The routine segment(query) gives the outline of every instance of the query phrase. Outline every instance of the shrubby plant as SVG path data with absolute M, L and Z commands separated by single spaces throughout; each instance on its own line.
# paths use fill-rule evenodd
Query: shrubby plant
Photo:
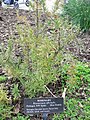
M 7 92 L 4 90 L 2 89 L 4 89 L 3 85 L 0 85 L 0 103 L 8 103 L 8 101 Z
M 90 114 L 89 116 L 89 111 L 90 107 L 89 106 L 90 100 L 89 96 L 90 80 L 90 67 L 87 63 L 77 62 L 71 62 L 73 63 L 69 62 L 71 63 L 65 64 L 64 64 L 63 68 L 62 66 L 61 72 L 62 74 L 61 75 L 62 83 L 63 87 L 67 87 L 68 88 L 67 91 L 67 95 L 65 101 L 65 107 L 66 105 L 64 113 L 59 114 L 61 115 L 56 115 L 56 114 L 54 115 L 53 120 L 69 119 L 73 119 L 77 120 L 76 119 L 80 120 L 85 119 L 89 120 Z M 81 95 L 83 94 L 84 98 L 86 95 L 86 98 L 84 100 L 77 95 L 83 96 Z M 82 93 L 80 92 L 79 94 L 79 90 L 81 89 Z M 72 99 L 71 97 L 72 95 Z M 75 94 L 72 94 L 73 93 Z
M 64 6 L 64 10 L 65 18 L 67 14 L 68 15 L 70 20 L 72 20 L 73 23 L 77 25 L 78 23 L 80 26 L 81 30 L 88 31 L 90 30 L 90 1 L 88 0 L 69 0 L 68 3 Z
M 78 120 L 76 119 L 80 120 L 84 120 L 82 119 L 89 120 L 90 115 L 89 114 L 89 108 L 90 110 L 89 103 L 90 101 L 89 100 L 85 100 L 87 101 L 77 98 L 67 98 L 67 102 L 65 103 L 66 105 L 66 109 L 63 114 L 62 112 L 60 115 L 55 115 L 57 114 L 54 115 L 53 120 L 60 120 L 67 119 Z M 79 105 L 80 103 L 81 105 L 82 106 Z
M 14 98 L 12 99 L 17 100 L 18 100 L 20 96 L 20 93 L 18 88 L 18 84 L 14 84 L 13 88 L 12 89 L 12 94 Z
M 46 85 L 51 82 L 53 82 L 57 80 L 58 76 L 60 76 L 60 69 L 64 60 L 65 53 L 68 43 L 76 39 L 76 35 L 78 34 L 79 29 L 75 26 L 72 27 L 72 24 L 68 23 L 68 21 L 63 19 L 64 18 L 60 17 L 56 14 L 47 14 L 47 19 L 43 27 L 45 27 L 44 31 L 40 32 L 42 25 L 42 24 L 39 18 L 40 17 L 39 10 L 39 4 L 37 0 L 36 5 L 36 29 L 32 30 L 27 21 L 25 24 L 21 26 L 17 26 L 17 29 L 20 37 L 16 40 L 10 39 L 8 42 L 7 50 L 6 48 L 5 50 L 2 44 L 1 51 L 1 64 L 5 67 L 8 74 L 14 78 L 14 80 L 19 79 L 22 84 L 25 88 L 25 92 L 28 96 L 33 97 L 38 93 L 41 92 L 45 92 L 46 90 L 45 85 Z
M 30 118 L 28 116 L 24 117 L 23 115 L 19 114 L 18 113 L 17 117 L 13 117 L 13 119 L 11 120 L 30 120 Z
M 60 31 L 58 31 L 56 41 L 55 39 L 50 39 L 47 35 L 43 37 L 43 35 L 42 34 L 37 36 L 36 37 L 32 29 L 28 27 L 28 25 L 18 27 L 18 33 L 20 34 L 20 38 L 16 40 L 13 43 L 13 39 L 8 42 L 8 47 L 6 51 L 2 55 L 3 62 L 2 63 L 6 69 L 9 75 L 10 75 L 16 79 L 17 78 L 20 80 L 23 85 L 24 85 L 26 94 L 30 96 L 30 97 L 34 97 L 37 93 L 41 92 L 45 92 L 46 90 L 44 85 L 46 85 L 49 83 L 57 80 L 57 76 L 61 75 L 60 74 L 59 68 L 61 67 L 61 64 L 63 60 L 64 56 L 65 47 L 71 40 L 75 38 L 75 35 L 72 30 L 71 25 L 69 26 L 67 22 L 63 25 L 63 27 L 61 23 L 55 23 L 59 25 L 60 29 Z M 70 33 L 69 35 L 68 31 L 69 29 Z M 50 37 L 52 38 L 54 36 Z M 57 22 L 59 21 L 54 21 Z M 58 25 L 57 28 L 58 30 Z M 24 26 L 24 30 L 23 28 Z M 58 34 L 60 33 L 60 35 Z M 59 38 L 58 36 L 59 35 Z
M 8 79 L 4 76 L 0 76 L 0 82 L 5 81 Z
M 5 120 L 6 118 L 10 118 L 11 116 L 11 110 L 12 108 L 9 103 L 10 102 L 9 98 L 8 100 L 7 91 L 3 89 L 5 89 L 3 85 L 0 85 L 0 120 Z
M 66 64 L 63 66 L 61 72 L 62 72 L 61 76 L 62 80 L 62 84 L 65 86 L 63 87 L 67 86 L 69 91 L 70 91 L 70 92 L 74 90 L 74 91 L 82 86 L 83 84 L 88 82 L 89 84 L 90 82 L 90 67 L 86 64 L 79 62 L 75 62 L 77 63 Z

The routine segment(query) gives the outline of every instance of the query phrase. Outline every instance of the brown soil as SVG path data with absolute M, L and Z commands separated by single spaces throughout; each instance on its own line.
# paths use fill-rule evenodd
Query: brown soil
M 20 24 L 24 24 L 24 20 L 26 17 L 26 19 L 30 24 L 31 26 L 36 24 L 34 22 L 33 13 L 31 12 L 22 10 L 8 9 L 0 8 L 0 43 L 3 42 L 7 42 L 7 40 L 8 40 L 11 35 L 12 37 L 12 35 L 16 38 L 18 35 L 16 28 L 17 25 Z M 24 17 L 25 18 L 22 17 L 23 15 Z M 18 17 L 19 16 L 21 17 Z

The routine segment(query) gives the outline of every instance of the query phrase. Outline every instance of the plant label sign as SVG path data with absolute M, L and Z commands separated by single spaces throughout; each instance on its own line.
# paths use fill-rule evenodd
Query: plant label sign
M 35 114 L 39 114 L 39 113 L 43 114 L 58 113 L 63 112 L 64 109 L 63 98 L 41 98 L 33 99 L 25 98 L 24 101 L 24 110 L 25 114 L 30 115 Z

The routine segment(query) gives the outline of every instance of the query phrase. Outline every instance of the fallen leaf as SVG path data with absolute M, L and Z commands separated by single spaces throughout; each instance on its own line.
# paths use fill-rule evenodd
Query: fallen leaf
M 19 113 L 20 109 L 20 103 L 17 103 L 14 108 L 14 113 L 17 114 Z
M 83 106 L 80 102 L 78 103 L 79 107 L 83 108 Z

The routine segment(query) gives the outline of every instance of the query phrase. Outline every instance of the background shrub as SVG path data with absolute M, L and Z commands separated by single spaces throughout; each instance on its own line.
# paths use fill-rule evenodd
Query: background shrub
M 88 31 L 86 30 L 90 30 L 90 1 L 88 0 L 69 0 L 68 2 L 64 7 L 64 14 L 69 16 L 73 23 L 77 25 L 78 23 L 80 26 L 81 30 Z

